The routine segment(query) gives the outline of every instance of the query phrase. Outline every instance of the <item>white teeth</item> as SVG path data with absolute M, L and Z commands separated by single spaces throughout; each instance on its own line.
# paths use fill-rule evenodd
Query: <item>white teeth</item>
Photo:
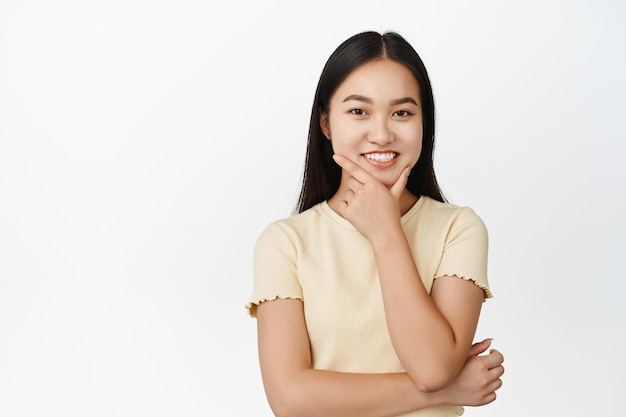
M 390 161 L 396 157 L 398 153 L 392 152 L 388 152 L 390 153 L 376 153 L 364 154 L 365 157 L 371 160 L 379 162 L 386 162 Z

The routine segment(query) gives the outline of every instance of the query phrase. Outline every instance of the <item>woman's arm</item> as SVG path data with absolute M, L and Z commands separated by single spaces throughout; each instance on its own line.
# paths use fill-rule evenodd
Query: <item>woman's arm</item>
M 379 273 L 387 322 L 391 339 L 400 361 L 422 391 L 428 392 L 439 390 L 447 385 L 459 372 L 466 358 L 474 336 L 484 296 L 483 290 L 472 282 L 455 277 L 443 277 L 435 279 L 430 296 L 425 288 L 417 270 L 405 235 L 401 229 L 394 234 L 390 230 L 388 242 L 376 241 L 372 242 Z
M 312 370 L 309 342 L 304 316 L 302 301 L 295 299 L 277 299 L 261 303 L 257 309 L 259 358 L 264 386 L 269 403 L 277 417 L 307 417 L 336 415 L 362 417 L 376 417 L 393 416 L 439 404 L 478 405 L 489 403 L 495 399 L 495 392 L 500 386 L 502 356 L 496 352 L 483 356 L 475 356 L 467 360 L 467 364 L 454 382 L 440 392 L 428 393 L 420 392 L 406 373 L 374 374 L 362 374 Z M 476 355 L 488 347 L 489 343 L 483 343 L 473 348 Z
M 460 371 L 466 359 L 476 328 L 484 295 L 482 290 L 472 282 L 454 277 L 441 277 L 435 280 L 430 295 L 424 286 L 414 261 L 412 253 L 400 222 L 401 217 L 399 202 L 405 190 L 408 173 L 407 169 L 389 189 L 347 158 L 338 157 L 336 162 L 352 176 L 348 182 L 351 188 L 338 198 L 340 202 L 337 206 L 341 215 L 352 223 L 355 227 L 371 244 L 379 274 L 387 323 L 391 339 L 399 359 L 419 389 L 425 392 L 437 391 L 449 384 Z

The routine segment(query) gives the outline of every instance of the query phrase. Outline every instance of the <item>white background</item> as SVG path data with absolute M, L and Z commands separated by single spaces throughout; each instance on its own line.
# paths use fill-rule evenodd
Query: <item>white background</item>
M 506 357 L 505 383 L 496 402 L 480 409 L 467 408 L 467 416 L 572 416 L 617 415 L 623 412 L 625 360 L 624 253 L 625 220 L 626 58 L 625 3 L 617 1 L 418 1 L 300 2 L 114 1 L 4 1 L 0 6 L 0 416 L 270 416 L 258 372 L 255 323 L 243 310 L 251 291 L 251 252 L 258 233 L 268 222 L 290 214 L 297 197 L 313 93 L 324 62 L 340 41 L 361 30 L 398 30 L 417 48 L 430 72 L 438 111 L 436 167 L 443 190 L 453 203 L 474 207 L 490 230 L 490 280 L 495 297 L 485 304 L 477 338 L 490 337 Z

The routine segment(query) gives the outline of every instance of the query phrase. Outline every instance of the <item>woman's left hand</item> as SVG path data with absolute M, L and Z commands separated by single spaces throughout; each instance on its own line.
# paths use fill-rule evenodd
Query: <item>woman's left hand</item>
M 405 189 L 410 171 L 409 167 L 404 169 L 394 184 L 388 188 L 381 182 L 372 176 L 355 163 L 340 155 L 334 155 L 333 157 L 339 166 L 350 175 L 347 182 L 349 186 L 348 190 L 339 191 L 336 196 L 337 200 L 337 208 L 340 214 L 345 218 L 366 238 L 370 241 L 400 225 L 401 215 L 399 201 L 402 194 Z

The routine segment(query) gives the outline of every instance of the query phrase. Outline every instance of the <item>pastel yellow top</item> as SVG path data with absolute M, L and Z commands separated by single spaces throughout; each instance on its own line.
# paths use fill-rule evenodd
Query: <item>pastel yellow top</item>
M 246 306 L 250 315 L 255 318 L 257 305 L 264 301 L 280 298 L 302 299 L 312 354 L 313 368 L 343 372 L 368 373 L 403 372 L 403 368 L 397 357 L 387 330 L 378 274 L 370 244 L 350 223 L 331 209 L 325 201 L 304 212 L 270 224 L 259 236 L 254 253 L 254 286 L 251 301 Z M 434 279 L 444 276 L 454 276 L 475 282 L 484 291 L 485 299 L 491 297 L 487 279 L 487 260 L 488 238 L 485 225 L 473 210 L 444 203 L 422 196 L 417 202 L 401 219 L 402 226 L 409 242 L 418 270 L 426 289 L 430 292 Z M 407 414 L 404 416 L 457 416 L 463 414 L 463 407 L 439 406 Z

